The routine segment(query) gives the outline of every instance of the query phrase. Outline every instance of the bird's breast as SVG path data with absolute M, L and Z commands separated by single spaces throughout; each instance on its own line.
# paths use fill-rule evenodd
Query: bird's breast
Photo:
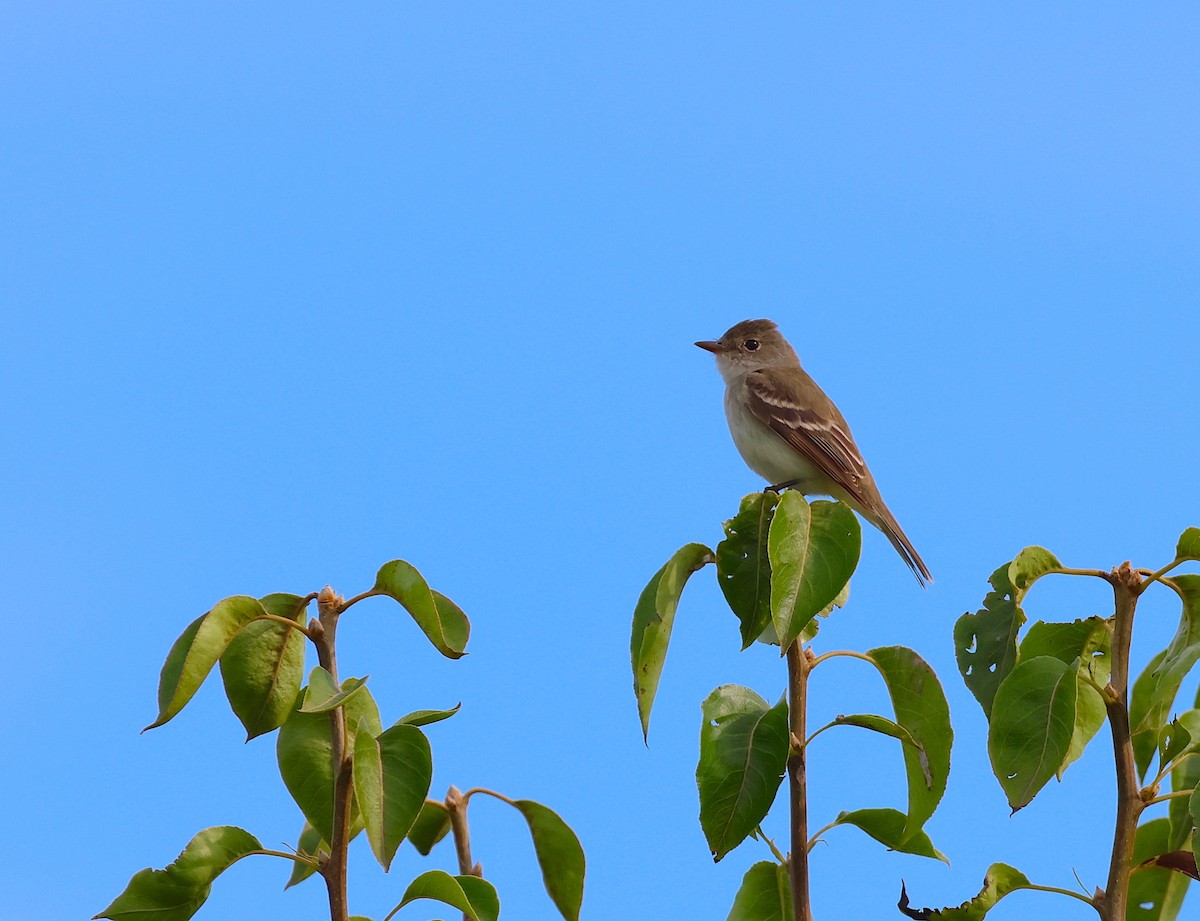
M 751 469 L 773 485 L 799 479 L 798 488 L 805 492 L 822 492 L 821 485 L 827 479 L 821 471 L 793 448 L 779 435 L 756 417 L 739 397 L 736 387 L 729 387 L 725 397 L 725 411 L 733 441 L 744 461 Z

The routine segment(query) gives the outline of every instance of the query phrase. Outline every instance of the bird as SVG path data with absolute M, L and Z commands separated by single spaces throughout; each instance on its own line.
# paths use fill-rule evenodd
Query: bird
M 746 464 L 770 483 L 772 492 L 792 487 L 806 495 L 826 495 L 845 502 L 886 536 L 923 587 L 933 582 L 930 571 L 885 503 L 840 410 L 803 368 L 795 351 L 772 320 L 754 319 L 737 323 L 716 340 L 697 341 L 695 345 L 716 355 L 717 368 L 726 384 L 724 407 L 733 442 Z

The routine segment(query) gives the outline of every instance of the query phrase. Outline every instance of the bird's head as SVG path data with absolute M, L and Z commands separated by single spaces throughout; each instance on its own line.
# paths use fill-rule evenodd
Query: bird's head
M 729 329 L 717 340 L 697 341 L 695 345 L 713 353 L 716 357 L 718 370 L 727 381 L 752 371 L 776 367 L 799 367 L 799 361 L 795 351 L 780 332 L 773 321 L 765 319 L 743 320 Z

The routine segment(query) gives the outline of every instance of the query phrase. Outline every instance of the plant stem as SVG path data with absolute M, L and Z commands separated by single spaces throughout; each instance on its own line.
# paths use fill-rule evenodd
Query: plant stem
M 466 810 L 471 793 L 484 792 L 497 795 L 488 790 L 472 790 L 465 797 L 456 786 L 451 785 L 443 802 L 448 812 L 459 866 L 460 875 L 471 875 L 482 878 L 482 866 L 473 860 L 471 851 L 469 829 Z M 472 921 L 471 916 L 464 912 L 463 917 L 464 921 Z
M 327 888 L 331 921 L 348 921 L 347 875 L 349 836 L 353 792 L 351 756 L 347 745 L 345 715 L 343 707 L 337 707 L 329 712 L 334 783 L 334 807 L 332 839 L 329 843 L 330 853 L 320 869 Z M 344 607 L 344 599 L 327 586 L 317 597 L 319 617 L 308 629 L 317 647 L 319 663 L 332 676 L 334 683 L 338 685 L 335 639 L 338 618 Z
M 797 640 L 787 649 L 790 752 L 787 763 L 791 813 L 791 842 L 789 866 L 793 895 L 795 921 L 812 921 L 809 886 L 805 739 L 806 733 L 807 680 L 812 664 L 809 654 Z
M 1111 656 L 1111 675 L 1105 702 L 1113 740 L 1117 787 L 1116 815 L 1109 875 L 1103 896 L 1098 898 L 1097 908 L 1103 921 L 1122 921 L 1126 920 L 1131 861 L 1138 820 L 1145 806 L 1140 794 L 1136 764 L 1132 743 L 1128 703 L 1130 649 L 1134 616 L 1142 578 L 1127 562 L 1106 577 L 1113 587 L 1115 603 L 1114 626 Z

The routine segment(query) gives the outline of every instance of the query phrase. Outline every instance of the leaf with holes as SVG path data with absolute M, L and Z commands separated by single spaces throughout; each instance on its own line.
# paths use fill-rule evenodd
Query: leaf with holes
M 915 910 L 909 908 L 909 900 L 902 887 L 900 912 L 911 918 L 932 921 L 981 921 L 1000 900 L 1013 892 L 1033 887 L 1025 875 L 1011 866 L 1001 863 L 993 863 L 986 871 L 983 887 L 975 897 L 955 907 Z
M 724 523 L 725 538 L 717 545 L 715 557 L 719 584 L 728 604 L 740 621 L 742 647 L 747 649 L 771 624 L 771 570 L 767 547 L 768 532 L 774 509 L 779 500 L 778 494 L 768 490 L 744 496 L 736 517 Z
M 994 697 L 1001 683 L 1015 666 L 1018 658 L 1016 638 L 1026 618 L 1019 604 L 1019 592 L 1012 585 L 1009 575 L 1011 564 L 1005 564 L 996 570 L 989 579 L 994 591 L 987 594 L 982 608 L 974 614 L 965 614 L 955 623 L 954 636 L 957 664 L 965 683 L 990 719 Z
M 994 772 L 1014 812 L 1024 807 L 1059 769 L 1069 750 L 1074 731 L 1077 690 L 1077 662 L 1065 663 L 1051 656 L 1038 656 L 1020 662 L 996 692 L 989 730 L 988 748 Z
M 1031 546 L 1023 549 L 1009 565 L 1007 578 L 1018 594 L 1019 602 L 1037 580 L 1047 574 L 1062 569 L 1061 564 L 1051 552 L 1039 546 Z
M 1177 917 L 1190 881 L 1183 873 L 1157 866 L 1146 866 L 1131 874 L 1129 882 L 1127 921 L 1171 921 Z M 1131 863 L 1135 867 L 1168 853 L 1169 823 L 1166 818 L 1156 818 L 1142 825 L 1137 829 Z

